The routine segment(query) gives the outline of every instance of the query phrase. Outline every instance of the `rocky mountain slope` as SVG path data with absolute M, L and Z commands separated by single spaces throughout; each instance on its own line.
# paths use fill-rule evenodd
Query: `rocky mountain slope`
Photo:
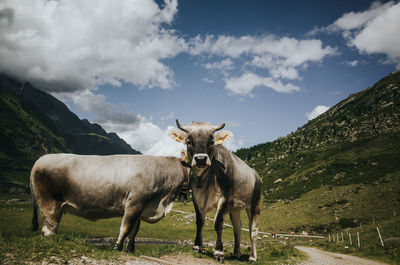
M 317 226 L 322 223 L 337 223 L 341 220 L 369 219 L 387 217 L 400 206 L 400 138 L 400 71 L 387 76 L 372 86 L 352 95 L 289 135 L 270 142 L 237 151 L 238 155 L 257 170 L 264 180 L 264 198 L 271 209 L 271 216 L 284 214 L 292 217 L 294 226 L 313 224 Z
M 98 155 L 119 154 L 136 154 L 141 153 L 133 149 L 115 133 L 107 133 L 99 124 L 93 124 L 86 120 L 81 120 L 68 109 L 66 105 L 52 96 L 34 87 L 28 83 L 24 84 L 6 75 L 0 75 L 0 181 L 7 186 L 11 184 L 24 186 L 29 178 L 29 172 L 35 160 L 42 155 L 47 153 L 68 152 L 80 154 L 94 154 Z

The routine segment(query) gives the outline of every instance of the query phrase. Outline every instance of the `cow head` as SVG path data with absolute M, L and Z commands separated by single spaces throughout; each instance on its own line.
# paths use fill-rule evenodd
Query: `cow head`
M 193 172 L 197 178 L 200 178 L 210 167 L 215 157 L 214 149 L 215 145 L 221 144 L 233 135 L 228 131 L 216 132 L 222 129 L 226 125 L 223 123 L 217 127 L 207 123 L 194 122 L 187 126 L 182 126 L 177 119 L 176 121 L 177 126 L 181 131 L 175 129 L 170 132 L 170 134 L 176 141 L 185 143 L 187 150 L 187 154 L 188 162 L 191 167 Z

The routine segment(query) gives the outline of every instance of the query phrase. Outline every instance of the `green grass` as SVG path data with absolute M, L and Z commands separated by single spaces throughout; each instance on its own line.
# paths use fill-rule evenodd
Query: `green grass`
M 32 214 L 32 206 L 28 203 L 7 203 L 3 201 L 0 205 L 0 263 L 22 264 L 29 262 L 45 261 L 50 262 L 56 258 L 59 263 L 84 256 L 98 260 L 116 260 L 123 261 L 129 259 L 130 254 L 124 252 L 112 251 L 112 244 L 101 246 L 92 245 L 87 241 L 94 237 L 111 237 L 116 238 L 118 235 L 121 218 L 115 218 L 105 219 L 93 222 L 75 216 L 71 214 L 65 214 L 62 219 L 58 234 L 50 237 L 44 237 L 38 232 L 29 231 Z M 168 241 L 179 241 L 194 240 L 196 228 L 194 218 L 187 214 L 173 211 L 156 224 L 142 223 L 136 239 L 158 239 Z M 306 257 L 290 245 L 284 245 L 276 241 L 270 241 L 264 238 L 258 241 L 258 249 L 259 264 L 294 264 Z M 135 256 L 143 255 L 157 257 L 161 257 L 165 255 L 176 255 L 180 253 L 185 253 L 207 259 L 212 259 L 212 247 L 207 247 L 205 254 L 192 254 L 192 245 L 162 245 L 136 244 Z M 233 228 L 224 227 L 223 235 L 224 249 L 227 263 L 238 264 L 246 264 L 249 256 L 249 239 L 248 232 L 242 232 L 242 256 L 240 261 L 233 259 Z M 207 220 L 204 227 L 204 242 L 213 244 L 216 237 L 212 220 Z M 193 207 L 191 201 L 175 203 L 174 209 L 193 213 Z M 247 217 L 243 214 L 243 227 L 247 227 Z M 0 199 L 9 199 L 11 195 L 3 195 Z M 212 218 L 215 212 L 211 212 L 207 217 Z M 230 223 L 229 218 L 224 221 Z
M 267 230 L 301 232 L 302 230 L 311 231 L 322 233 L 337 229 L 340 220 L 344 218 L 353 218 L 364 223 L 371 223 L 373 219 L 378 220 L 384 220 L 392 217 L 394 209 L 400 212 L 400 177 L 399 179 L 400 171 L 392 174 L 387 175 L 383 182 L 368 185 L 362 184 L 353 184 L 342 186 L 338 186 L 326 185 L 306 193 L 296 200 L 284 200 L 274 203 L 264 203 L 264 208 L 261 214 L 260 226 Z

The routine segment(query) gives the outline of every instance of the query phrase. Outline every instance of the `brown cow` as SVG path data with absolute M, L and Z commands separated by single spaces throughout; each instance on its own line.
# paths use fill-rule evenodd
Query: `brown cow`
M 256 171 L 251 168 L 243 161 L 223 146 L 222 143 L 231 136 L 230 132 L 224 131 L 213 134 L 217 131 L 222 129 L 226 125 L 214 126 L 207 123 L 202 123 L 194 122 L 184 128 L 176 119 L 177 127 L 183 131 L 175 130 L 171 131 L 171 136 L 178 141 L 186 144 L 189 164 L 191 169 L 190 178 L 190 184 L 193 191 L 193 200 L 196 216 L 197 232 L 194 245 L 194 250 L 200 251 L 203 245 L 202 230 L 205 218 L 205 214 L 213 208 L 217 208 L 214 225 L 217 236 L 214 253 L 214 257 L 218 260 L 223 263 L 224 259 L 223 247 L 221 239 L 224 217 L 228 212 L 234 228 L 235 243 L 234 252 L 235 257 L 240 257 L 240 239 L 241 229 L 240 210 L 245 209 L 249 219 L 251 247 L 251 254 L 249 258 L 249 262 L 256 262 L 257 258 L 256 249 L 256 242 L 258 230 L 257 223 L 261 208 L 260 204 L 261 188 L 262 182 Z

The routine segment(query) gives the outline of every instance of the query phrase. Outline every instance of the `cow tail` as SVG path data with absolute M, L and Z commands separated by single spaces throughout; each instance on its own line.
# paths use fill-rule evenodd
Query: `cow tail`
M 39 227 L 38 221 L 37 204 L 38 203 L 34 202 L 33 209 L 32 226 L 32 231 L 37 231 Z
M 32 223 L 31 227 L 32 231 L 37 231 L 39 227 L 38 218 L 38 212 L 37 208 L 38 208 L 37 204 L 37 200 L 35 194 L 32 183 L 33 179 L 32 178 L 32 173 L 31 175 L 31 182 L 30 186 L 32 199 L 33 205 L 33 212 Z

